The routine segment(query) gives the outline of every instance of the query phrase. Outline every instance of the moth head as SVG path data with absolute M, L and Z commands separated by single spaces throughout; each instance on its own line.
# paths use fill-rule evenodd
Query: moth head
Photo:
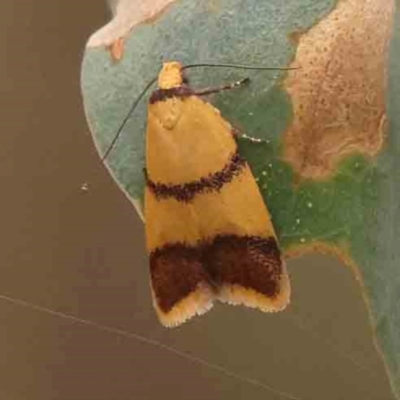
M 161 71 L 158 78 L 158 85 L 160 89 L 168 89 L 181 86 L 183 82 L 182 68 L 182 64 L 174 61 L 175 62 L 168 62 L 164 63 Z

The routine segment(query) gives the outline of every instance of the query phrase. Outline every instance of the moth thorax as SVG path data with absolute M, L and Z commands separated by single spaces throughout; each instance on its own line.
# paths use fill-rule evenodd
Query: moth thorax
M 183 81 L 182 74 L 182 65 L 178 62 L 168 62 L 164 63 L 163 67 L 159 75 L 158 80 L 158 85 L 160 89 L 168 89 L 181 86 Z

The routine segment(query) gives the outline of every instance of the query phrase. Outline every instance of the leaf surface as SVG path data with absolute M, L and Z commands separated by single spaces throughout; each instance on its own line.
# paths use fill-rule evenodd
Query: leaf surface
M 162 61 L 178 60 L 185 64 L 212 62 L 286 67 L 295 65 L 302 68 L 291 73 L 202 68 L 191 70 L 189 76 L 191 86 L 201 88 L 229 83 L 246 76 L 251 77 L 251 86 L 211 96 L 210 100 L 234 126 L 249 136 L 263 140 L 256 144 L 243 136 L 239 141 L 241 151 L 250 163 L 271 213 L 284 252 L 290 256 L 316 251 L 333 253 L 351 267 L 358 279 L 368 306 L 378 348 L 382 351 L 394 393 L 400 398 L 400 224 L 400 112 L 400 16 L 393 0 L 288 0 L 252 1 L 230 0 L 163 2 L 159 0 L 135 17 L 135 23 L 108 27 L 108 34 L 93 35 L 85 54 L 82 71 L 82 88 L 87 116 L 98 151 L 103 155 L 134 101 L 149 81 L 158 74 Z M 143 190 L 144 144 L 147 94 L 129 119 L 106 163 L 115 180 L 141 213 Z M 100 43 L 116 44 L 111 51 Z M 114 23 L 118 25 L 123 16 L 117 14 Z M 121 40 L 121 29 L 128 27 Z

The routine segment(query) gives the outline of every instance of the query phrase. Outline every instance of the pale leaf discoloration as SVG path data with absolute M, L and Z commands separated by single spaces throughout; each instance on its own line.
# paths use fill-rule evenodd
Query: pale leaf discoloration
M 87 47 L 110 46 L 116 41 L 126 36 L 132 28 L 141 23 L 152 19 L 164 11 L 174 0 L 120 0 L 117 4 L 113 4 L 113 7 L 115 14 L 114 18 L 106 25 L 92 35 L 87 43 Z
M 330 176 L 339 162 L 347 155 L 356 152 L 374 157 L 381 149 L 384 141 L 386 120 L 385 97 L 386 70 L 388 47 L 392 26 L 392 19 L 395 4 L 393 0 L 339 0 L 337 7 L 323 20 L 300 37 L 297 54 L 293 64 L 302 68 L 288 74 L 285 85 L 292 99 L 294 110 L 294 120 L 286 133 L 284 157 L 293 167 L 301 178 L 322 179 Z

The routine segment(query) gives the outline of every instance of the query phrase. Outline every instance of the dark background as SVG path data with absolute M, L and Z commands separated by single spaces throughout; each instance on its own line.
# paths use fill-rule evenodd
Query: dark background
M 0 400 L 217 399 L 262 399 L 281 400 L 287 398 L 246 380 L 250 378 L 302 400 L 384 400 L 392 398 L 382 361 L 374 349 L 366 311 L 359 288 L 350 270 L 330 258 L 319 256 L 307 257 L 289 263 L 293 289 L 292 304 L 283 314 L 267 315 L 240 307 L 218 306 L 208 314 L 174 330 L 167 330 L 159 325 L 151 304 L 142 224 L 131 205 L 114 183 L 98 159 L 84 117 L 79 85 L 80 65 L 86 40 L 91 33 L 109 20 L 108 10 L 101 0 L 70 1 L 52 0 L 4 0 L 0 12 L 0 43 L 1 47 L 0 78 L 1 101 L 0 172 L 1 193 L 0 310 Z M 199 362 L 137 339 L 132 334 L 140 335 L 206 361 Z M 80 190 L 82 182 L 90 181 L 89 192 Z M 76 320 L 45 310 L 51 310 L 80 318 Z M 228 373 L 206 364 L 215 364 L 227 369 Z

